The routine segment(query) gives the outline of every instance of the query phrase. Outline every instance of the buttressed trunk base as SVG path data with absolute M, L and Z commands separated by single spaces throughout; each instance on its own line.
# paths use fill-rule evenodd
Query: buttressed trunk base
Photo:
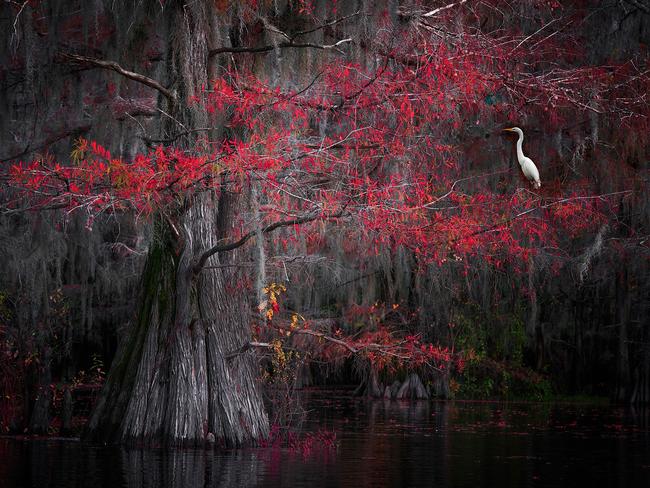
M 202 444 L 211 434 L 224 446 L 236 446 L 253 442 L 268 435 L 268 421 L 256 380 L 256 364 L 250 352 L 227 359 L 228 355 L 250 340 L 247 292 L 233 285 L 238 282 L 237 271 L 232 268 L 217 268 L 219 256 L 212 256 L 198 277 L 192 274 L 193 249 L 204 247 L 216 232 L 208 232 L 208 228 L 216 224 L 216 213 L 209 197 L 199 198 L 184 218 L 184 248 L 177 256 L 174 251 L 176 243 L 168 226 L 160 222 L 145 267 L 137 319 L 113 366 L 108 380 L 87 428 L 87 437 L 92 440 L 113 443 L 177 444 Z M 229 293 L 227 289 L 237 289 L 241 291 Z

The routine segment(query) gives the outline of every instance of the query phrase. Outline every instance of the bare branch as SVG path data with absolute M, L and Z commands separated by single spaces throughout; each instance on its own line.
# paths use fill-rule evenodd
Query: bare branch
M 628 3 L 632 5 L 641 11 L 647 14 L 650 14 L 650 7 L 637 0 L 624 0 Z
M 114 61 L 104 60 L 92 58 L 75 54 L 63 53 L 63 56 L 79 63 L 85 63 L 104 69 L 112 70 L 125 77 L 148 86 L 157 90 L 169 100 L 174 105 L 177 101 L 177 97 L 175 93 L 162 85 L 157 81 L 144 75 L 127 70 Z
M 91 124 L 82 124 L 53 135 L 43 141 L 39 144 L 32 146 L 31 143 L 26 146 L 24 150 L 16 154 L 1 158 L 0 162 L 4 162 L 19 158 L 31 152 L 39 150 L 67 137 L 84 133 L 91 129 Z
M 203 252 L 194 265 L 193 268 L 194 273 L 197 274 L 203 269 L 207 261 L 212 255 L 233 250 L 242 246 L 260 230 L 256 229 L 246 234 L 238 240 L 227 244 L 218 244 Z M 342 209 L 340 212 L 330 215 L 322 215 L 319 213 L 313 213 L 292 219 L 277 221 L 266 226 L 261 229 L 262 234 L 271 232 L 279 228 L 289 226 L 302 224 L 318 220 L 323 220 L 340 217 L 343 211 Z
M 339 339 L 318 331 L 310 329 L 293 329 L 286 327 L 274 326 L 276 328 L 285 332 L 290 333 L 306 335 L 312 336 L 340 346 L 345 349 L 349 352 L 354 354 L 359 353 L 361 349 L 355 347 L 343 340 Z M 368 344 L 368 346 L 379 346 L 379 344 Z
M 168 138 L 162 139 L 156 139 L 145 136 L 139 136 L 143 141 L 148 144 L 170 144 L 180 138 L 195 132 L 202 132 L 206 131 L 215 130 L 215 127 L 207 127 L 203 128 L 197 128 L 185 130 L 172 135 Z
M 29 2 L 28 0 L 25 0 L 20 7 L 16 15 L 13 24 L 12 45 L 13 43 L 13 39 L 16 39 L 16 46 L 18 42 L 18 25 L 19 19 L 23 11 Z
M 273 348 L 273 344 L 264 342 L 251 341 L 246 343 L 238 349 L 229 353 L 225 356 L 226 360 L 230 360 L 239 355 L 244 353 L 253 348 L 266 348 L 268 349 Z
M 537 34 L 551 25 L 557 21 L 559 19 L 554 19 L 549 22 L 545 24 L 533 33 L 529 35 L 522 40 L 513 48 L 511 50 L 509 54 L 510 55 L 529 40 Z
M 253 47 L 226 47 L 216 48 L 209 51 L 209 56 L 211 57 L 218 54 L 229 53 L 259 53 L 270 52 L 277 48 L 310 48 L 324 50 L 335 49 L 344 44 L 352 42 L 352 38 L 348 38 L 337 41 L 333 44 L 298 43 L 291 41 L 268 45 Z
M 459 6 L 467 2 L 467 0 L 463 0 L 441 7 L 435 9 L 422 15 L 422 17 L 428 18 L 436 15 L 441 12 L 457 6 Z
M 357 11 L 349 15 L 334 19 L 330 21 L 326 21 L 326 22 L 320 25 L 310 29 L 296 32 L 290 37 L 293 39 L 297 38 L 297 37 L 311 33 L 339 23 L 356 16 L 360 14 L 361 10 L 357 10 Z
M 462 5 L 469 0 L 460 0 L 460 1 L 443 6 L 437 8 L 425 13 L 421 13 L 412 11 L 407 12 L 407 11 L 398 10 L 398 15 L 405 17 L 416 17 L 431 18 L 439 13 L 455 7 Z

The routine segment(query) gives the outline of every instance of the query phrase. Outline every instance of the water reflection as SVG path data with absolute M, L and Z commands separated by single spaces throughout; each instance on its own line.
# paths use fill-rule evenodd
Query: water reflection
M 573 486 L 593 484 L 599 486 L 650 486 L 650 445 L 647 410 L 563 405 L 517 405 L 427 402 L 365 401 L 329 395 L 311 396 L 306 405 L 310 412 L 305 428 L 312 431 L 326 429 L 338 432 L 336 450 L 316 449 L 306 457 L 303 452 L 286 449 L 253 449 L 223 452 L 205 450 L 125 449 L 91 446 L 69 441 L 21 441 L 0 438 L 0 487 L 149 487 L 338 486 L 362 487 L 369 486 Z
M 158 449 L 140 449 L 100 448 L 69 441 L 32 441 L 20 443 L 3 440 L 0 444 L 0 458 L 5 468 L 0 468 L 0 486 L 21 487 L 58 487 L 79 486 L 96 488 L 125 486 L 143 488 L 170 488 L 215 486 L 232 487 L 257 486 L 266 467 L 256 450 L 219 453 L 207 450 L 183 449 L 176 450 Z

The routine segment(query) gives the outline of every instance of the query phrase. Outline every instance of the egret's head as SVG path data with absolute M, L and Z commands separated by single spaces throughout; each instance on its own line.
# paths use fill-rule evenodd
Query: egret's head
M 513 127 L 511 128 L 507 128 L 503 129 L 503 132 L 511 132 L 515 133 L 519 135 L 523 135 L 523 131 L 519 128 L 517 127 Z

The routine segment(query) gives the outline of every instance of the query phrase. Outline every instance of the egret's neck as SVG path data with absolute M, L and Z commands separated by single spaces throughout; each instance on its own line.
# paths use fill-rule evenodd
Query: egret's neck
M 521 161 L 524 157 L 524 155 L 522 147 L 523 140 L 524 138 L 523 134 L 520 134 L 516 144 L 517 156 L 518 159 L 521 163 Z

